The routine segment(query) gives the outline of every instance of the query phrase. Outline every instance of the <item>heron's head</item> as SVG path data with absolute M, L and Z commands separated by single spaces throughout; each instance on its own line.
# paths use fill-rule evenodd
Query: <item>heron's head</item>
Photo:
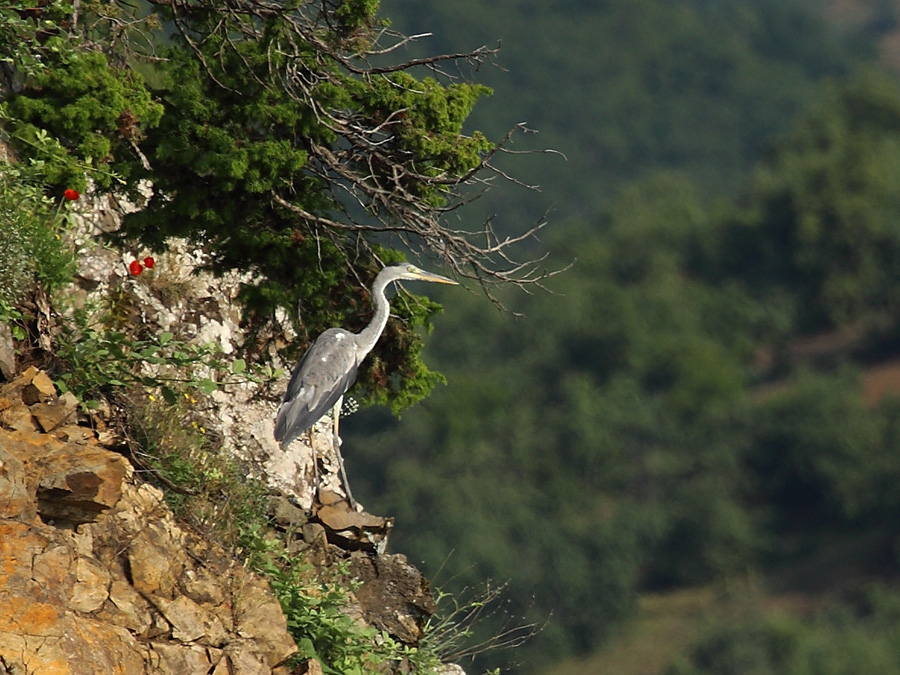
M 381 274 L 388 273 L 391 280 L 417 280 L 456 285 L 458 282 L 443 276 L 428 272 L 417 267 L 409 263 L 402 263 L 385 268 Z

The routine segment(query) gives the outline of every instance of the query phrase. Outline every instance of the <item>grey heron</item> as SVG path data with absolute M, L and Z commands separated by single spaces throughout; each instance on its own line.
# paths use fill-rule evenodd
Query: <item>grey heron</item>
M 386 325 L 390 314 L 390 306 L 385 294 L 386 287 L 393 282 L 403 280 L 416 280 L 456 285 L 456 281 L 420 269 L 412 264 L 402 263 L 383 268 L 376 277 L 372 287 L 372 296 L 376 311 L 368 326 L 356 334 L 341 328 L 328 328 L 316 339 L 293 370 L 286 392 L 278 410 L 275 426 L 275 436 L 283 449 L 309 429 L 328 412 L 332 411 L 335 449 L 343 483 L 350 503 L 356 505 L 350 490 L 340 450 L 338 428 L 340 409 L 344 394 L 354 383 L 359 365 L 376 344 Z M 310 446 L 313 447 L 310 431 Z

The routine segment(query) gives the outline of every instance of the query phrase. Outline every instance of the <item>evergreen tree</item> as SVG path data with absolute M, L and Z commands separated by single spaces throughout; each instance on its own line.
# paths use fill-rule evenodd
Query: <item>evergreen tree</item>
M 368 320 L 367 288 L 380 267 L 411 253 L 483 283 L 537 284 L 547 273 L 531 260 L 512 258 L 512 247 L 521 239 L 498 240 L 488 223 L 470 230 L 448 228 L 445 218 L 467 201 L 467 186 L 485 182 L 493 173 L 492 158 L 504 148 L 477 131 L 465 134 L 462 126 L 487 87 L 440 76 L 441 68 L 465 60 L 475 65 L 493 56 L 490 50 L 427 58 L 417 62 L 386 61 L 406 41 L 377 16 L 378 0 L 270 3 L 253 0 L 151 0 L 143 13 L 124 1 L 67 6 L 69 39 L 82 49 L 49 50 L 43 64 L 10 99 L 10 111 L 27 125 L 16 131 L 24 155 L 47 153 L 33 138 L 48 131 L 67 170 L 47 179 L 68 185 L 79 168 L 94 167 L 93 177 L 102 189 L 129 189 L 142 208 L 127 217 L 117 239 L 159 248 L 168 237 L 185 237 L 205 248 L 214 271 L 240 270 L 254 275 L 242 292 L 250 330 L 267 330 L 277 308 L 287 311 L 304 338 L 291 347 L 296 351 L 326 327 L 341 325 L 356 330 Z M 401 408 L 425 396 L 441 377 L 426 368 L 420 357 L 423 341 L 417 328 L 428 325 L 439 307 L 426 299 L 407 296 L 393 307 L 401 322 L 394 323 L 361 373 L 360 383 L 369 398 Z M 145 204 L 137 187 L 141 179 L 149 179 L 154 191 Z M 416 77 L 412 71 L 424 62 L 434 69 L 434 76 Z M 147 87 L 137 72 L 147 74 Z

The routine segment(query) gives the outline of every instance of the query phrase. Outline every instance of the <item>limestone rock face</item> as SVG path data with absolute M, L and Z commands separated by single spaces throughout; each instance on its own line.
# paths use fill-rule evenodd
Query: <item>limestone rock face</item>
M 198 537 L 179 528 L 158 489 L 134 480 L 129 462 L 100 444 L 89 429 L 75 425 L 75 407 L 69 397 L 58 397 L 48 377 L 32 368 L 0 389 L 0 661 L 4 671 L 60 675 L 139 674 L 181 675 L 216 673 L 235 675 L 289 673 L 283 664 L 296 649 L 280 607 L 265 582 Z
M 77 400 L 70 394 L 58 395 L 48 375 L 32 368 L 16 378 L 17 358 L 12 333 L 0 323 L 0 375 L 8 381 L 0 387 L 0 675 L 8 672 L 87 675 L 94 673 L 244 675 L 289 673 L 284 661 L 296 651 L 280 607 L 265 582 L 218 549 L 177 525 L 159 490 L 136 479 L 130 462 L 112 450 L 118 442 L 108 405 L 95 417 L 96 426 L 79 424 Z M 318 570 L 333 573 L 337 563 L 349 560 L 350 604 L 344 613 L 414 647 L 434 606 L 426 580 L 401 557 L 385 553 L 394 521 L 349 506 L 340 481 L 330 419 L 319 420 L 312 443 L 303 437 L 284 449 L 275 441 L 273 432 L 279 389 L 249 381 L 233 383 L 193 403 L 192 413 L 220 444 L 270 487 L 270 523 L 280 530 L 291 554 L 301 555 Z M 150 333 L 172 332 L 178 339 L 198 345 L 214 342 L 226 356 L 244 345 L 238 289 L 253 278 L 251 272 L 215 276 L 201 270 L 207 255 L 186 241 L 170 240 L 165 251 L 145 251 L 156 258 L 156 267 L 136 278 L 127 271 L 130 256 L 101 245 L 100 234 L 117 230 L 125 203 L 107 195 L 76 217 L 72 243 L 80 252 L 75 282 L 67 291 L 72 308 L 106 300 L 112 292 L 126 296 L 134 318 Z M 268 348 L 273 366 L 284 365 L 283 387 L 292 365 L 279 362 L 276 349 L 294 337 L 286 314 L 260 343 Z M 50 352 L 52 319 L 48 298 L 35 298 L 39 349 Z M 324 671 L 314 658 L 295 672 L 311 675 Z
M 254 282 L 253 272 L 232 272 L 216 275 L 202 269 L 210 256 L 186 240 L 168 239 L 166 251 L 152 251 L 156 259 L 156 267 L 136 278 L 128 272 L 129 256 L 100 245 L 102 234 L 118 230 L 123 212 L 132 209 L 122 199 L 110 197 L 92 205 L 87 213 L 73 218 L 72 244 L 81 252 L 77 261 L 76 283 L 69 290 L 74 305 L 104 300 L 113 288 L 126 294 L 139 310 L 140 320 L 152 333 L 171 332 L 179 339 L 198 345 L 213 343 L 227 356 L 245 344 L 246 337 L 241 327 L 242 308 L 237 298 L 242 284 Z M 280 395 L 286 386 L 293 364 L 280 362 L 276 351 L 295 336 L 286 315 L 281 313 L 272 334 L 256 338 L 266 345 L 272 365 L 283 367 L 282 383 L 272 391 L 251 382 L 230 384 L 227 391 L 218 390 L 195 404 L 194 413 L 205 420 L 204 427 L 214 430 L 224 449 L 251 467 L 255 476 L 265 481 L 271 488 L 288 496 L 307 513 L 314 508 L 316 500 L 311 478 L 317 473 L 323 489 L 343 494 L 329 420 L 325 418 L 319 422 L 314 448 L 301 438 L 283 449 L 274 437 L 274 422 Z M 0 373 L 3 367 L 3 336 L 0 332 Z

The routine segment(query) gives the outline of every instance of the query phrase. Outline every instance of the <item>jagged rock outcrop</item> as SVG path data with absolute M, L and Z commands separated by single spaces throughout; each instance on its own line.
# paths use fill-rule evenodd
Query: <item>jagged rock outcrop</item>
M 280 607 L 264 581 L 200 537 L 178 527 L 158 488 L 138 482 L 125 458 L 101 445 L 94 430 L 75 424 L 76 405 L 72 396 L 58 396 L 47 375 L 32 368 L 0 390 L 0 671 L 82 675 L 123 673 L 246 675 L 289 673 L 282 664 L 296 649 Z
M 22 359 L 10 334 L 0 330 L 0 372 L 9 382 L 0 386 L 0 671 L 88 675 L 92 673 L 242 675 L 290 672 L 284 662 L 296 649 L 280 607 L 266 583 L 220 549 L 176 523 L 159 490 L 140 481 L 129 461 L 116 451 L 119 429 L 105 427 L 108 417 L 79 418 L 78 403 L 70 393 L 59 397 L 48 376 L 32 367 L 16 378 Z M 194 400 L 192 413 L 211 431 L 223 449 L 237 457 L 271 488 L 269 519 L 293 552 L 333 576 L 337 561 L 348 561 L 350 601 L 344 612 L 363 626 L 376 628 L 407 644 L 416 646 L 435 607 L 426 579 L 401 556 L 384 553 L 394 520 L 350 508 L 339 482 L 329 421 L 323 420 L 313 448 L 298 440 L 285 451 L 274 441 L 273 422 L 278 399 L 266 388 L 248 381 Z M 170 331 L 182 340 L 199 344 L 216 342 L 227 355 L 241 346 L 240 309 L 235 300 L 242 277 L 194 274 L 204 255 L 184 242 L 172 242 L 169 251 L 156 253 L 156 269 L 137 278 L 128 274 L 128 258 L 98 244 L 100 234 L 117 228 L 122 207 L 108 197 L 85 213 L 73 235 L 80 254 L 76 282 L 66 294 L 69 309 L 114 298 L 127 299 L 130 320 L 151 332 Z M 50 312 L 46 296 L 35 312 L 42 320 L 30 329 L 41 353 L 51 352 L 53 323 L 67 320 Z M 312 659 L 294 674 L 322 672 Z M 321 484 L 318 496 L 313 486 L 314 461 Z
M 0 671 L 64 674 L 247 675 L 289 674 L 284 662 L 296 649 L 280 606 L 264 580 L 251 573 L 225 551 L 177 524 L 159 489 L 138 480 L 129 461 L 100 442 L 116 436 L 93 417 L 93 427 L 77 424 L 78 403 L 70 393 L 59 396 L 46 373 L 33 368 L 0 387 Z M 363 625 L 374 627 L 409 645 L 417 644 L 436 606 L 426 580 L 403 556 L 379 552 L 393 521 L 350 509 L 338 494 L 326 493 L 326 504 L 309 515 L 281 494 L 270 497 L 272 525 L 295 533 L 296 548 L 320 568 L 343 558 L 356 589 L 345 612 Z M 300 672 L 316 672 L 312 662 Z

